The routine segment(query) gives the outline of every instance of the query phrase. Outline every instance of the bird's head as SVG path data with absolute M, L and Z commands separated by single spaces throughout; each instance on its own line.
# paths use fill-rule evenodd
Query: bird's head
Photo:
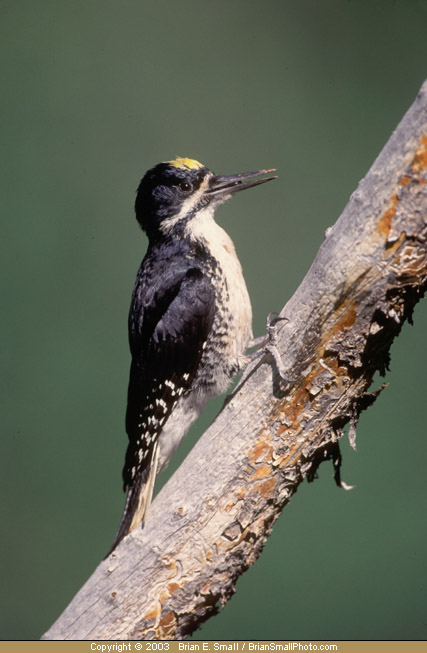
M 180 157 L 174 160 L 160 163 L 147 171 L 139 185 L 135 205 L 136 217 L 141 226 L 150 238 L 158 238 L 166 235 L 175 230 L 179 232 L 187 222 L 209 205 L 214 209 L 219 204 L 230 198 L 234 193 L 266 182 L 277 177 L 273 176 L 254 179 L 254 178 L 274 171 L 274 169 L 263 170 L 226 176 L 217 176 L 204 165 L 192 159 Z

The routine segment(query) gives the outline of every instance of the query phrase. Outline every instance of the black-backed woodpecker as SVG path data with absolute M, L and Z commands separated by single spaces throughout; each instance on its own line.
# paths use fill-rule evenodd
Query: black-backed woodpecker
M 232 379 L 245 365 L 248 359 L 244 354 L 252 342 L 252 309 L 241 267 L 232 240 L 214 220 L 214 213 L 217 207 L 236 192 L 270 181 L 275 176 L 256 178 L 274 170 L 264 170 L 219 177 L 197 161 L 187 158 L 178 158 L 172 161 L 160 163 L 147 172 L 138 186 L 135 207 L 137 220 L 149 239 L 148 249 L 138 272 L 133 292 L 129 316 L 129 339 L 132 358 L 128 394 L 126 429 L 129 440 L 123 472 L 124 487 L 127 497 L 124 513 L 111 550 L 138 524 L 145 521 L 151 500 L 156 476 L 165 466 L 193 422 L 200 414 L 209 398 L 226 391 Z

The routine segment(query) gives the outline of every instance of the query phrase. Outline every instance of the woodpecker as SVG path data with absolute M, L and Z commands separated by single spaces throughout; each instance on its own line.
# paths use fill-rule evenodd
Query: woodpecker
M 196 160 L 180 157 L 171 161 L 163 162 L 148 170 L 138 187 L 135 205 L 136 218 L 149 240 L 148 249 L 139 269 L 134 287 L 128 321 L 131 362 L 126 419 L 126 429 L 129 440 L 123 472 L 124 489 L 127 495 L 123 516 L 111 550 L 140 523 L 144 524 L 151 501 L 156 475 L 165 468 L 171 456 L 210 398 L 226 391 L 233 377 L 244 368 L 248 360 L 244 353 L 252 343 L 252 309 L 241 266 L 231 239 L 214 220 L 215 209 L 235 193 L 272 180 L 275 176 L 259 177 L 275 171 L 271 169 L 220 177 Z

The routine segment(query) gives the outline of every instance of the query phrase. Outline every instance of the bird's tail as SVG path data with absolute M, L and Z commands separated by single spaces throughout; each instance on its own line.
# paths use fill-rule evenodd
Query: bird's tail
M 124 510 L 120 524 L 112 545 L 106 557 L 110 555 L 118 545 L 123 538 L 128 534 L 140 523 L 143 528 L 151 503 L 155 480 L 157 473 L 159 450 L 157 441 L 154 446 L 150 464 L 146 467 L 144 471 L 138 475 L 133 484 L 128 491 Z

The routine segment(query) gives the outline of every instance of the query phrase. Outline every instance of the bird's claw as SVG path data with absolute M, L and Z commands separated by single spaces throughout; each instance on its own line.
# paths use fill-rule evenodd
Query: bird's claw
M 296 380 L 291 379 L 285 374 L 285 370 L 277 344 L 277 322 L 289 319 L 281 316 L 275 312 L 271 312 L 267 318 L 267 328 L 268 342 L 264 350 L 269 353 L 273 358 L 280 377 L 285 383 L 294 383 Z

